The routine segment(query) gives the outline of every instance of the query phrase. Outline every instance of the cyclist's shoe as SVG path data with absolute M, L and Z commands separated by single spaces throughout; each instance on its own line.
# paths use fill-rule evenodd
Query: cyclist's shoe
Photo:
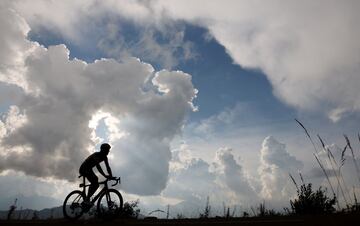
M 82 202 L 81 205 L 83 209 L 84 212 L 88 212 L 91 208 L 93 205 L 93 203 L 89 201 L 86 200 Z

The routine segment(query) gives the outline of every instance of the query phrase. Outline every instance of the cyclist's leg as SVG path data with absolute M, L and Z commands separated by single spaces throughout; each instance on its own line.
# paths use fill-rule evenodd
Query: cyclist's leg
M 92 170 L 91 170 L 87 173 L 86 177 L 90 182 L 91 183 L 89 187 L 88 193 L 86 198 L 88 202 L 89 201 L 90 201 L 91 196 L 94 194 L 99 186 L 98 182 L 98 178 Z

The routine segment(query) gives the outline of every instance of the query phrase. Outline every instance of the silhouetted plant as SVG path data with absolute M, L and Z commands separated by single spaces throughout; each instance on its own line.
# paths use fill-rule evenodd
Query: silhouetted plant
M 232 218 L 234 217 L 236 209 L 236 207 L 235 205 L 231 213 L 230 212 L 231 208 L 230 207 L 225 205 L 224 201 L 223 204 L 223 217 L 227 219 Z
M 327 161 L 330 166 L 331 166 L 332 170 L 335 174 L 335 177 L 337 181 L 337 185 L 338 191 L 340 187 L 340 191 L 347 207 L 349 204 L 345 195 L 345 189 L 349 194 L 347 187 L 345 183 L 341 183 L 344 182 L 344 181 L 342 177 L 341 170 L 341 164 L 340 166 L 338 165 L 336 160 L 329 147 L 326 146 L 323 140 L 320 136 L 319 133 L 317 136 L 322 146 L 324 152 L 327 153 L 328 161 Z M 345 151 L 348 146 L 346 144 Z M 338 192 L 337 195 L 338 197 Z
M 354 204 L 348 206 L 347 210 L 342 210 L 345 211 L 355 213 L 360 213 L 360 203 L 358 203 L 356 194 L 355 193 L 355 187 L 354 189 L 354 194 L 353 192 L 354 198 Z
M 230 214 L 230 207 L 228 207 L 226 213 L 227 214 L 223 217 L 228 218 L 232 217 Z
M 208 195 L 206 205 L 203 213 L 202 214 L 201 212 L 199 217 L 202 218 L 209 218 L 211 209 L 211 207 L 209 203 L 209 197 Z
M 257 207 L 258 213 L 255 215 L 259 217 L 272 216 L 277 216 L 281 215 L 281 214 L 272 209 L 266 209 L 265 204 L 265 202 L 262 203 L 261 202 L 258 208 Z
M 12 215 L 17 207 L 16 205 L 17 201 L 17 198 L 16 198 L 13 205 L 10 206 L 7 217 L 7 220 L 10 220 Z
M 295 120 L 304 130 L 307 136 L 311 142 L 313 146 L 315 151 L 313 154 L 316 160 L 324 174 L 328 182 L 329 186 L 331 190 L 335 197 L 335 191 L 330 179 L 330 178 L 324 166 L 324 164 L 320 158 L 319 159 L 318 153 L 319 153 L 314 142 L 311 137 L 307 129 L 306 128 L 299 120 L 295 119 Z M 325 146 L 320 136 L 318 136 L 319 139 L 322 145 L 326 152 L 326 150 Z M 340 205 L 337 199 L 335 199 L 335 201 L 339 210 L 340 210 Z M 330 155 L 332 156 L 331 152 L 329 150 L 328 153 L 330 159 Z M 335 161 L 334 158 L 333 160 Z M 345 200 L 345 195 L 344 198 Z M 346 139 L 346 136 L 345 137 Z
M 26 210 L 24 215 L 23 219 L 27 220 L 29 215 L 31 211 L 30 210 Z
M 258 211 L 258 216 L 262 217 L 265 216 L 266 216 L 266 211 L 265 202 L 262 203 L 261 202 L 258 208 L 259 213 Z
M 170 206 L 168 203 L 167 208 L 166 219 L 169 219 L 170 213 Z
M 298 197 L 294 200 L 291 200 L 290 202 L 293 213 L 298 214 L 318 214 L 333 213 L 335 210 L 334 206 L 336 202 L 336 198 L 335 194 L 332 199 L 326 195 L 326 190 L 321 187 L 315 191 L 312 190 L 312 185 L 310 182 L 308 185 L 302 184 L 299 190 L 297 190 Z
M 138 217 L 140 213 L 140 209 L 138 208 L 139 202 L 139 200 L 135 200 L 137 201 L 126 202 L 124 203 L 122 215 L 125 218 L 138 218 Z
M 21 205 L 20 210 L 18 213 L 18 218 L 16 219 L 21 220 L 22 214 L 23 210 L 22 212 L 23 207 Z
M 12 215 L 16 208 L 16 206 L 12 205 L 11 205 L 8 212 L 7 219 L 8 220 L 10 220 Z
M 360 204 L 358 203 L 359 204 L 355 204 L 350 207 L 350 212 L 355 213 L 359 213 L 360 211 Z
M 243 218 L 245 218 L 249 217 L 249 213 L 245 211 L 244 211 L 242 215 Z
M 39 218 L 38 213 L 39 212 L 35 211 L 34 210 L 32 220 L 38 220 Z
M 284 215 L 290 215 L 291 213 L 290 209 L 288 207 L 284 207 L 283 209 L 284 211 Z

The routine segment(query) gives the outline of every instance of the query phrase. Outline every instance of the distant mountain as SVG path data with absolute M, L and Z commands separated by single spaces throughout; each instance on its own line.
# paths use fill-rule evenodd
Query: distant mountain
M 21 210 L 19 209 L 14 211 L 12 215 L 11 214 L 11 219 L 15 219 L 30 220 L 36 217 L 39 219 L 48 219 L 52 218 L 54 219 L 63 218 L 62 207 L 63 206 L 59 206 L 59 207 L 48 208 L 40 210 L 40 211 L 29 209 L 25 209 Z M 6 219 L 8 214 L 8 211 L 0 211 L 0 219 Z
M 7 197 L 1 197 L 0 200 L 0 210 L 8 210 L 10 206 L 14 204 L 14 200 L 17 199 L 17 203 L 16 206 L 17 206 L 19 210 L 21 207 L 29 209 L 40 210 L 53 206 L 59 206 L 63 203 L 61 202 L 63 201 L 52 198 L 53 197 L 34 195 L 30 196 L 26 196 L 19 194 L 19 195 Z

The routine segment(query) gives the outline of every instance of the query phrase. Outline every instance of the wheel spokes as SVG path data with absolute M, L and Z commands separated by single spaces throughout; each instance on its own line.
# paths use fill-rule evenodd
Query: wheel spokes
M 99 210 L 101 215 L 106 218 L 112 218 L 116 216 L 120 213 L 122 203 L 122 199 L 117 193 L 113 191 L 109 191 L 109 192 L 103 195 L 99 201 Z
M 81 191 L 75 191 L 71 193 L 70 193 L 66 199 L 63 206 L 63 213 L 66 218 L 72 219 L 76 219 L 80 217 L 84 212 L 82 207 L 81 204 L 83 200 L 83 196 Z

